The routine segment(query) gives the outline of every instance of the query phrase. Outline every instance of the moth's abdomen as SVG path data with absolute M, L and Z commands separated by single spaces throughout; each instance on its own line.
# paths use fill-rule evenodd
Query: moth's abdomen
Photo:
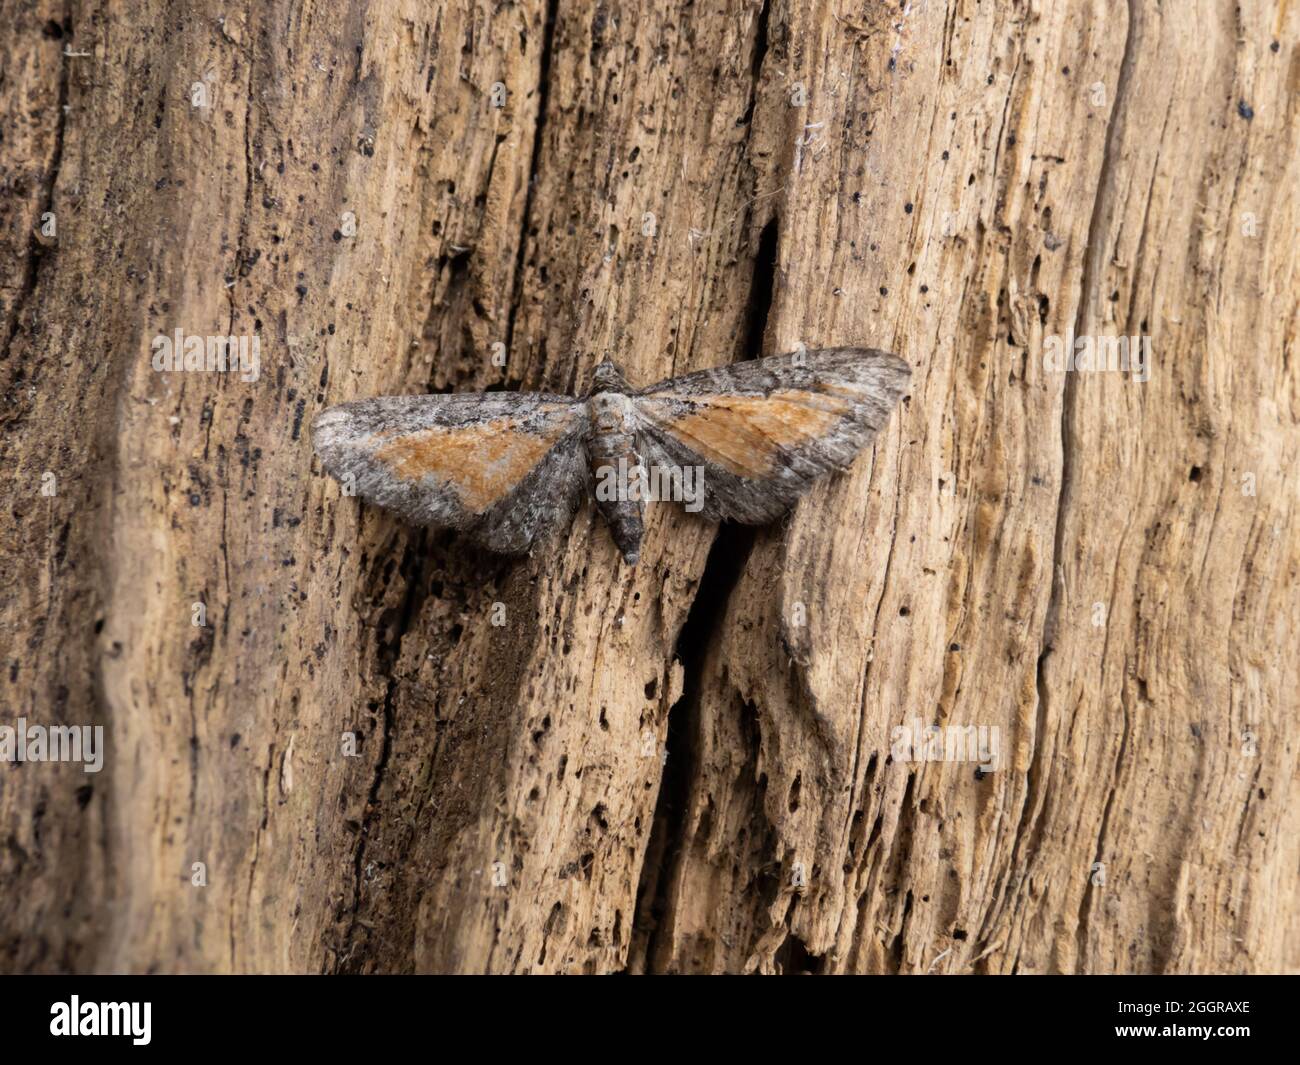
M 630 399 L 621 393 L 605 392 L 591 396 L 588 402 L 590 429 L 586 441 L 596 504 L 610 527 L 613 538 L 624 558 L 630 565 L 637 562 L 644 529 L 644 473 L 637 447 L 635 417 Z

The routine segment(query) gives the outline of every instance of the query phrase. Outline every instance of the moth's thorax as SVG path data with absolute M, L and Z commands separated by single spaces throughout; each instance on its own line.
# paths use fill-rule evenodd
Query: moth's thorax
M 637 444 L 635 410 L 632 399 L 622 392 L 603 391 L 592 394 L 587 400 L 589 428 L 585 442 L 593 484 L 605 486 L 596 491 L 597 506 L 609 524 L 615 542 L 627 562 L 634 564 L 639 557 L 639 548 L 643 533 L 643 503 L 639 495 L 628 496 L 625 481 L 629 473 L 640 466 Z
M 622 433 L 632 433 L 634 426 L 633 407 L 631 399 L 626 395 L 616 392 L 603 391 L 592 395 L 587 402 L 590 423 L 597 434 Z
M 629 396 L 615 392 L 600 392 L 589 397 L 587 401 L 589 427 L 586 440 L 588 454 L 593 470 L 599 465 L 625 457 L 636 464 L 636 419 L 634 403 Z

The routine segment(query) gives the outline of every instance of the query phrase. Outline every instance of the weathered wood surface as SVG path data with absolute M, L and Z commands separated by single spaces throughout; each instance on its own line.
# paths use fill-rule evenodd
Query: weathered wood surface
M 0 418 L 3 718 L 105 726 L 110 748 L 101 774 L 52 763 L 0 766 L 0 969 L 11 970 L 308 971 L 1278 971 L 1300 957 L 1297 654 L 1297 106 L 1300 14 L 1288 2 L 1035 2 L 415 3 L 95 4 L 0 0 Z M 719 531 L 671 508 L 652 508 L 642 564 L 630 572 L 589 507 L 562 538 L 522 562 L 497 559 L 361 506 L 319 473 L 305 428 L 324 405 L 369 394 L 497 387 L 575 389 L 606 350 L 644 381 L 802 344 L 884 346 L 913 364 L 911 396 L 850 475 L 822 483 L 783 526 Z M 150 339 L 175 331 L 260 336 L 261 378 L 153 372 Z M 912 764 L 891 758 L 891 729 L 912 723 L 1000 727 L 1004 765 L 985 776 L 966 763 Z M 1045 337 L 1150 335 L 1151 378 L 1046 369 Z

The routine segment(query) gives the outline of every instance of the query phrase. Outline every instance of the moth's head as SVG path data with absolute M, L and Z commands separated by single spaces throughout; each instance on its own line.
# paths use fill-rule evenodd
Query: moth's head
M 610 391 L 624 393 L 628 392 L 628 383 L 619 365 L 607 356 L 595 368 L 592 375 L 591 394 Z

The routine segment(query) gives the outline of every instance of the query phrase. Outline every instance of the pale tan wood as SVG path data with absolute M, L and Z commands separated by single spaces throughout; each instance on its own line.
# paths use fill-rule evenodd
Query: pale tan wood
M 93 779 L 74 766 L 0 767 L 0 967 L 7 971 L 1047 972 L 1280 971 L 1297 965 L 1297 449 L 1297 19 L 1288 3 L 743 3 L 295 4 L 94 9 L 38 4 L 0 3 L 3 381 L 0 628 L 6 715 L 107 727 L 110 758 Z M 787 521 L 764 530 L 715 529 L 673 508 L 652 508 L 641 566 L 628 570 L 592 509 L 528 560 L 503 560 L 357 505 L 312 460 L 307 426 L 323 406 L 364 395 L 502 386 L 575 391 L 605 351 L 642 382 L 798 345 L 867 344 L 900 352 L 915 369 L 909 398 L 849 475 L 823 482 Z M 152 372 L 150 338 L 180 327 L 190 334 L 258 332 L 261 379 Z M 999 727 L 1005 764 L 979 777 L 970 763 L 908 764 L 891 758 L 891 730 L 912 722 Z M 1067 334 L 1151 336 L 1151 380 L 1045 369 L 1045 338 Z M 55 242 L 31 235 L 47 210 L 59 220 Z

